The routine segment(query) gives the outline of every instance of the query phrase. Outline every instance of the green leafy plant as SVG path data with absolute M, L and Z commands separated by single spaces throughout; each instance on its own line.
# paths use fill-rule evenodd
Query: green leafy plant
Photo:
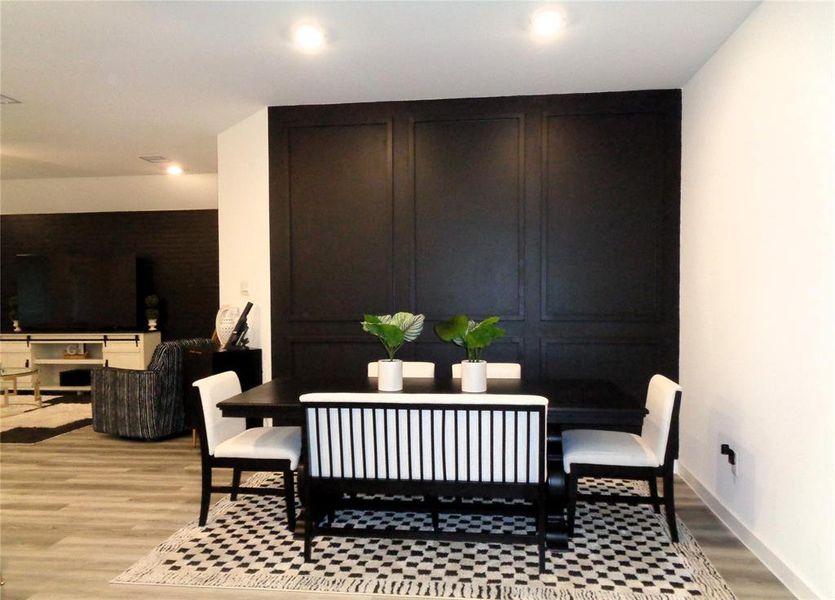
M 478 323 L 470 319 L 465 315 L 456 315 L 448 320 L 437 323 L 434 329 L 440 339 L 465 348 L 468 361 L 479 361 L 484 350 L 495 340 L 504 336 L 505 331 L 496 325 L 500 321 L 498 316 L 489 317 Z
M 7 301 L 7 315 L 10 320 L 14 321 L 18 320 L 19 316 L 18 308 L 19 304 L 17 296 L 10 296 Z
M 151 320 L 158 319 L 160 315 L 159 306 L 160 300 L 158 296 L 154 294 L 152 294 L 145 297 L 144 302 L 146 307 L 145 312 L 146 319 Z
M 424 315 L 420 314 L 415 315 L 407 312 L 399 312 L 393 315 L 375 315 L 365 314 L 364 319 L 361 323 L 363 330 L 377 337 L 385 348 L 390 360 L 394 360 L 395 354 L 404 343 L 413 341 L 421 334 L 424 323 Z

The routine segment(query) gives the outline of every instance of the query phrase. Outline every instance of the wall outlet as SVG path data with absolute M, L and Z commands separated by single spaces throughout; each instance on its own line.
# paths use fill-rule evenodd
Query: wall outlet
M 249 285 L 248 281 L 244 280 L 243 279 L 240 283 L 240 294 L 243 296 L 249 296 L 250 291 L 249 289 Z
M 735 450 L 728 445 L 730 444 L 721 444 L 720 449 L 720 454 L 727 456 L 727 459 L 730 466 L 732 474 L 736 477 L 737 475 L 737 456 Z

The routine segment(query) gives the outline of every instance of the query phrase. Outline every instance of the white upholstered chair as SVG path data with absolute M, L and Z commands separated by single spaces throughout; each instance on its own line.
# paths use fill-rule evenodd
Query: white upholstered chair
M 242 392 L 237 375 L 230 371 L 204 378 L 192 383 L 200 392 L 200 410 L 195 414 L 201 441 L 202 487 L 199 525 L 205 525 L 211 493 L 230 493 L 234 501 L 239 493 L 262 495 L 279 495 L 283 492 L 286 500 L 288 525 L 291 530 L 295 529 L 294 471 L 298 468 L 301 452 L 301 429 L 297 427 L 258 427 L 247 429 L 245 419 L 223 417 L 216 404 Z M 254 488 L 240 488 L 241 472 L 245 470 L 250 471 L 283 472 L 284 489 Z M 232 487 L 212 486 L 212 468 L 233 468 Z
M 488 362 L 486 365 L 486 373 L 487 379 L 521 379 L 521 365 L 518 363 L 494 363 Z M 452 375 L 453 379 L 461 379 L 461 363 L 454 363 L 452 366 Z
M 410 378 L 434 378 L 435 364 L 430 362 L 403 361 L 403 377 Z M 368 363 L 367 372 L 368 377 L 378 377 L 378 364 L 376 361 Z
M 660 512 L 659 505 L 663 502 L 672 541 L 679 542 L 675 515 L 673 481 L 673 466 L 678 454 L 679 431 L 678 426 L 682 390 L 677 383 L 661 375 L 654 375 L 649 382 L 646 404 L 647 414 L 644 420 L 641 435 L 622 432 L 590 430 L 567 430 L 562 433 L 563 461 L 568 492 L 568 530 L 573 530 L 577 500 L 596 502 L 626 502 L 632 504 L 646 503 L 652 504 L 656 512 Z M 619 478 L 648 481 L 650 488 L 650 496 L 645 498 L 634 496 L 589 494 L 578 496 L 577 489 L 578 480 L 584 477 Z M 659 499 L 657 487 L 657 477 L 663 477 L 664 497 Z

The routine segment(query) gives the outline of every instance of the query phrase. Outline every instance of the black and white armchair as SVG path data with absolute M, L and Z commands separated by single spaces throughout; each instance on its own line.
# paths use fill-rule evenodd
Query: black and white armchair
M 646 405 L 648 413 L 644 421 L 641 435 L 621 432 L 590 430 L 569 430 L 562 432 L 563 458 L 568 494 L 567 516 L 569 531 L 573 532 L 577 501 L 641 504 L 653 504 L 656 513 L 660 513 L 660 504 L 663 502 L 672 541 L 678 543 L 673 490 L 673 464 L 678 455 L 679 439 L 679 417 L 682 389 L 677 383 L 661 375 L 655 375 L 649 382 Z M 614 478 L 648 481 L 650 489 L 650 497 L 623 495 L 577 494 L 578 479 L 585 477 Z M 657 477 L 663 477 L 664 498 L 658 498 Z
M 202 486 L 199 525 L 204 526 L 207 519 L 211 493 L 231 493 L 232 500 L 236 499 L 238 493 L 261 495 L 285 495 L 288 525 L 291 531 L 296 528 L 294 472 L 298 467 L 301 451 L 301 429 L 297 427 L 258 427 L 247 429 L 245 419 L 223 417 L 216 404 L 241 392 L 241 386 L 236 373 L 229 371 L 198 380 L 192 384 L 200 390 L 200 410 L 194 411 L 201 444 Z M 283 472 L 283 488 L 278 490 L 266 488 L 241 488 L 240 483 L 242 471 L 271 472 Z M 212 468 L 233 468 L 232 486 L 212 486 Z

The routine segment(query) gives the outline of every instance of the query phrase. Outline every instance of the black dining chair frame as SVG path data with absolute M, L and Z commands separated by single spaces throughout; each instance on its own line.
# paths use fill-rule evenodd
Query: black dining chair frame
M 229 494 L 234 502 L 239 494 L 267 496 L 284 496 L 286 504 L 286 517 L 290 531 L 294 531 L 296 526 L 295 491 L 294 474 L 289 459 L 265 459 L 222 457 L 215 457 L 210 454 L 205 422 L 202 407 L 202 400 L 197 398 L 192 407 L 192 418 L 200 439 L 201 463 L 201 501 L 199 519 L 199 526 L 204 526 L 207 522 L 211 493 Z M 242 471 L 255 472 L 279 472 L 283 474 L 283 487 L 276 488 L 241 487 L 240 483 Z M 233 470 L 231 486 L 216 486 L 212 484 L 214 468 L 229 468 Z
M 657 467 L 638 467 L 618 465 L 607 465 L 572 463 L 570 467 L 570 473 L 566 473 L 567 501 L 567 523 L 569 535 L 573 535 L 575 522 L 577 501 L 596 503 L 623 503 L 632 505 L 651 504 L 658 514 L 663 503 L 672 542 L 678 543 L 679 539 L 675 513 L 674 490 L 674 461 L 678 458 L 679 446 L 679 417 L 682 392 L 676 391 L 663 463 Z M 650 497 L 620 494 L 578 494 L 578 480 L 584 477 L 606 478 L 647 481 L 649 485 Z M 657 480 L 660 476 L 663 480 L 663 497 L 658 496 Z

